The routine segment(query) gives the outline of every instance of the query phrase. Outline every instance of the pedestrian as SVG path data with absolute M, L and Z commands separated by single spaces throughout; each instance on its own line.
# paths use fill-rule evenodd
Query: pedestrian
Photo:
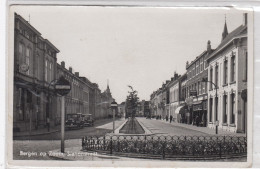
M 50 130 L 50 121 L 49 117 L 47 117 L 46 122 L 48 130 L 49 133 Z
M 172 122 L 173 118 L 172 114 L 171 116 L 170 114 L 170 124 Z
M 168 122 L 168 116 L 166 116 L 166 122 Z
M 161 121 L 161 114 L 159 117 Z
M 196 122 L 197 127 L 199 127 L 199 119 L 198 115 L 197 115 L 195 120 Z

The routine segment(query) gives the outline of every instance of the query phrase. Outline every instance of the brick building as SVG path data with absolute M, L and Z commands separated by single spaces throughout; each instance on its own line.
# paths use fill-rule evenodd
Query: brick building
M 212 51 L 210 41 L 208 41 L 207 46 L 207 50 L 203 51 L 200 55 L 196 57 L 196 59 L 186 64 L 187 77 L 186 88 L 186 92 L 187 96 L 185 97 L 192 99 L 192 105 L 189 106 L 189 124 L 197 124 L 197 122 L 199 126 L 203 126 L 206 127 L 207 125 L 207 101 L 208 97 L 207 92 L 207 84 L 206 82 L 202 82 L 202 79 L 208 79 L 208 64 L 206 61 L 207 58 Z

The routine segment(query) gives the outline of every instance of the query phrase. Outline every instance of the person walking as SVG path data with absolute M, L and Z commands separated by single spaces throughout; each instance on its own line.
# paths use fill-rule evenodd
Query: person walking
M 46 122 L 48 130 L 49 133 L 50 130 L 50 121 L 49 117 L 47 117 Z
M 170 114 L 170 124 L 172 122 L 173 118 L 172 114 L 171 116 Z
M 197 115 L 195 120 L 196 122 L 196 126 L 199 127 L 199 116 Z
M 166 116 L 166 122 L 168 122 L 168 116 Z

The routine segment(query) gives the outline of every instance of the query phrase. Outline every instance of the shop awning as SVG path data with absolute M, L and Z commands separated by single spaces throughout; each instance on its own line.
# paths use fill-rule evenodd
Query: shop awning
M 175 114 L 181 114 L 182 112 L 182 110 L 184 106 L 180 106 L 175 110 Z
M 202 101 L 197 101 L 193 102 L 193 105 L 197 105 L 202 103 Z

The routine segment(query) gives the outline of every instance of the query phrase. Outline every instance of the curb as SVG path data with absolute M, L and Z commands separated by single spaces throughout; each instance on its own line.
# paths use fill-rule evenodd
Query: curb
M 121 136 L 145 136 L 154 135 L 154 133 L 153 133 L 143 125 L 142 121 L 141 123 L 138 119 L 136 119 L 143 129 L 144 129 L 145 133 L 143 134 L 129 134 L 119 133 L 119 131 L 124 125 L 127 121 L 128 120 L 123 121 L 125 122 L 117 128 L 115 129 L 115 133 L 107 133 L 106 135 Z

